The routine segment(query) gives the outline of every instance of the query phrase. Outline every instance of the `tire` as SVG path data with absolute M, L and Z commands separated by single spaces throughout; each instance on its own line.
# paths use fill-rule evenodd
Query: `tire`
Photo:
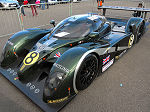
M 77 90 L 83 90 L 87 88 L 93 81 L 96 77 L 97 76 L 98 66 L 98 62 L 97 57 L 93 54 L 89 54 L 83 61 L 77 73 L 76 80 L 76 86 Z
M 141 38 L 143 35 L 145 31 L 145 25 L 144 20 L 138 27 L 134 35 L 135 35 L 135 37 L 134 44 L 138 43 Z

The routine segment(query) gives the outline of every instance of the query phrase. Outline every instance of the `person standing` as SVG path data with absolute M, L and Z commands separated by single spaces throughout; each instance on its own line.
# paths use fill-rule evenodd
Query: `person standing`
M 46 0 L 40 0 L 40 3 L 43 3 L 41 5 L 41 9 L 44 10 L 45 10 L 45 6 Z
M 19 5 L 20 5 L 21 9 L 21 13 L 25 16 L 26 16 L 24 11 L 24 7 L 21 7 L 23 4 L 24 6 L 24 0 L 18 0 Z
M 33 16 L 34 16 L 34 12 L 35 10 L 35 14 L 38 15 L 36 8 L 36 6 L 35 5 L 31 5 L 31 8 Z M 29 4 L 35 4 L 36 0 L 28 0 Z
M 43 3 L 41 5 L 41 9 L 44 10 L 45 10 L 45 5 L 46 5 L 48 10 L 49 7 L 48 0 L 42 0 L 39 2 Z
M 134 13 L 132 15 L 135 17 L 143 17 L 143 13 L 140 11 L 134 11 Z M 144 5 L 141 3 L 139 3 L 138 6 L 138 8 L 144 8 Z
M 104 0 L 97 0 L 97 3 L 101 1 L 102 1 L 103 4 L 104 2 Z
M 49 7 L 48 0 L 46 0 L 47 6 L 47 10 Z

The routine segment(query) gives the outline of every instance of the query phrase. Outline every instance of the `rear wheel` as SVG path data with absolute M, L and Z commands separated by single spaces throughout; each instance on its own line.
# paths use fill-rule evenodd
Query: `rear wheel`
M 83 90 L 87 88 L 93 81 L 97 75 L 98 66 L 98 62 L 97 57 L 93 54 L 89 54 L 83 61 L 78 71 L 76 78 L 76 88 L 79 90 Z
M 138 27 L 135 33 L 135 39 L 134 43 L 138 43 L 145 31 L 145 23 L 143 21 Z

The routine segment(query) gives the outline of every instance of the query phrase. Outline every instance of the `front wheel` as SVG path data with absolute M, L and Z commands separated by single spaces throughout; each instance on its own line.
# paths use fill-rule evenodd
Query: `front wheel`
M 96 77 L 97 75 L 98 66 L 98 62 L 97 57 L 93 54 L 89 54 L 83 61 L 78 71 L 76 78 L 76 88 L 79 90 L 83 90 L 87 88 L 93 81 Z

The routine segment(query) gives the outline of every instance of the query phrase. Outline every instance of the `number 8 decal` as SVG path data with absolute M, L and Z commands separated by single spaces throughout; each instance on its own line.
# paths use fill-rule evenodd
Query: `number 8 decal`
M 37 61 L 39 57 L 39 53 L 38 53 L 34 51 L 29 53 L 28 53 L 23 62 L 24 62 L 25 65 L 29 65 L 33 64 Z

